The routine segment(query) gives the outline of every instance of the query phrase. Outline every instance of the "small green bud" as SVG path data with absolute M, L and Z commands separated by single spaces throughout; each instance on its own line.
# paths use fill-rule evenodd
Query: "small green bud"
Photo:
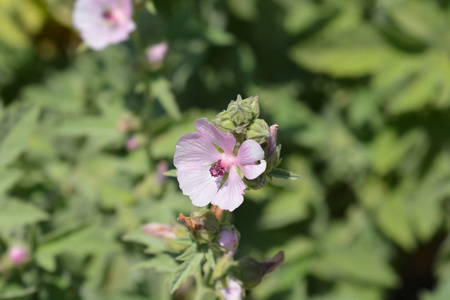
M 269 137 L 269 127 L 267 123 L 262 119 L 257 119 L 248 127 L 247 132 L 247 139 L 252 139 L 259 143 L 260 144 L 264 144 L 262 143 L 266 142 Z
M 270 157 L 266 159 L 267 166 L 266 169 L 265 173 L 269 173 L 280 164 L 282 160 L 280 157 L 281 149 L 281 145 L 277 145 L 279 146 L 276 146 L 275 150 Z
M 245 99 L 244 101 L 248 101 L 250 105 L 253 117 L 254 118 L 258 118 L 260 113 L 260 109 L 258 96 L 252 96 L 250 97 Z
M 231 121 L 228 111 L 223 111 L 217 115 L 212 121 L 213 124 L 218 128 L 223 131 L 227 132 L 231 132 L 236 130 L 236 126 L 233 121 Z
M 273 258 L 267 259 L 263 262 L 259 262 L 252 258 L 244 258 L 239 260 L 237 266 L 232 267 L 231 271 L 234 277 L 238 279 L 243 282 L 245 288 L 250 289 L 258 285 L 261 281 L 264 276 L 277 268 L 281 264 L 284 259 L 284 253 L 280 250 Z
M 229 114 L 231 121 L 232 121 L 237 125 L 247 125 L 251 122 L 254 117 L 253 112 L 252 101 L 248 98 L 244 100 L 242 99 L 240 95 L 239 94 L 236 101 L 231 101 L 231 102 L 228 106 L 227 111 Z

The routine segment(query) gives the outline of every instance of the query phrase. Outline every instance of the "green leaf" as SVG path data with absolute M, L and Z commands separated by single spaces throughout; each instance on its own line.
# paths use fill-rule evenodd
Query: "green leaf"
M 151 84 L 151 88 L 153 95 L 160 103 L 169 116 L 170 116 L 176 120 L 181 120 L 181 114 L 177 103 L 176 102 L 175 97 L 172 92 L 170 83 L 167 79 L 163 78 L 159 78 Z
M 37 291 L 36 287 L 31 287 L 21 290 L 12 292 L 1 294 L 0 295 L 0 300 L 18 299 L 26 297 L 31 295 L 37 292 Z
M 166 254 L 160 254 L 149 260 L 144 261 L 136 265 L 133 269 L 153 269 L 159 272 L 174 272 L 176 269 L 178 265 L 172 257 Z
M 168 177 L 177 177 L 176 173 L 177 171 L 177 169 L 172 169 L 168 171 L 167 171 L 164 173 L 162 174 Z
M 0 167 L 0 195 L 5 193 L 9 189 L 16 183 L 22 174 L 19 170 L 15 169 L 1 169 Z
M 301 177 L 301 176 L 290 171 L 278 168 L 274 168 L 268 175 L 278 178 L 280 178 L 290 180 L 296 180 Z
M 197 251 L 197 244 L 193 244 L 192 246 L 187 249 L 183 253 L 176 257 L 176 260 L 182 261 L 186 261 L 192 259 L 192 257 L 196 255 Z
M 214 254 L 211 248 L 208 247 L 206 252 L 205 253 L 205 257 L 208 262 L 209 266 L 215 271 L 217 272 L 218 271 L 214 256 Z
M 398 245 L 407 250 L 412 249 L 416 244 L 412 230 L 413 230 L 409 214 L 409 205 L 404 201 L 408 201 L 400 191 L 397 191 L 392 197 L 386 198 L 377 215 L 377 223 L 386 236 L 393 240 Z
M 355 280 L 362 281 L 366 283 L 388 287 L 393 287 L 398 283 L 398 279 L 391 267 L 380 257 L 366 251 L 354 249 L 348 249 L 344 251 L 340 250 L 331 251 L 320 258 L 318 262 L 323 270 L 333 277 L 335 276 L 339 277 L 343 276 Z
M 173 275 L 170 281 L 169 286 L 169 290 L 172 295 L 187 278 L 189 276 L 198 268 L 203 258 L 203 253 L 196 253 L 192 258 L 192 259 L 184 262 L 180 265 Z
M 45 212 L 31 204 L 27 204 L 17 200 L 6 200 L 0 204 L 0 229 L 31 224 L 45 220 L 49 217 Z
M 23 105 L 10 110 L 0 121 L 0 165 L 6 165 L 14 161 L 23 151 L 26 147 L 28 138 L 36 127 L 35 125 L 37 121 L 39 113 L 38 107 L 33 105 Z

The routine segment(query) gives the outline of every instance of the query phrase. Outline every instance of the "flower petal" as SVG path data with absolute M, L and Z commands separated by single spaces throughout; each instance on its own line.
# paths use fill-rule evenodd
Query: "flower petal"
M 257 164 L 249 165 L 241 165 L 239 166 L 242 172 L 246 178 L 252 180 L 256 178 L 262 174 L 266 169 L 266 161 L 261 159 L 260 164 L 256 165 Z
M 243 173 L 245 177 L 251 180 L 254 179 L 263 173 L 266 169 L 266 162 L 267 161 L 263 160 L 264 156 L 264 152 L 261 146 L 256 141 L 252 140 L 245 140 L 241 146 L 235 161 L 239 166 Z M 260 160 L 260 165 L 255 163 Z
M 201 118 L 195 121 L 195 126 L 197 130 L 214 144 L 223 150 L 227 156 L 233 156 L 233 152 L 236 142 L 236 140 L 232 134 L 228 132 L 223 132 L 218 129 L 205 118 Z
M 245 141 L 244 141 L 242 145 L 241 145 L 237 156 L 235 160 L 237 164 L 245 164 L 243 165 L 251 164 L 255 164 L 255 162 L 264 159 L 264 152 L 261 146 L 255 141 L 250 139 Z
M 244 182 L 240 177 L 235 167 L 232 167 L 229 172 L 229 176 L 224 184 L 220 189 L 213 199 L 211 203 L 218 206 L 222 209 L 232 211 L 241 205 L 244 199 L 243 197 L 245 186 Z M 221 176 L 217 178 L 222 178 Z
M 188 164 L 183 164 L 177 171 L 177 178 L 180 187 L 183 192 L 183 194 L 189 196 L 194 206 L 203 207 L 210 203 L 216 194 L 222 177 L 212 177 L 209 172 L 210 166 L 193 163 Z
M 174 158 L 174 164 L 177 169 L 182 168 L 183 165 L 188 164 L 196 163 L 202 165 L 209 165 L 219 160 L 222 156 L 220 152 L 215 148 L 213 144 L 199 133 L 195 132 L 191 132 L 182 136 L 177 143 Z M 209 170 L 208 173 L 209 176 Z

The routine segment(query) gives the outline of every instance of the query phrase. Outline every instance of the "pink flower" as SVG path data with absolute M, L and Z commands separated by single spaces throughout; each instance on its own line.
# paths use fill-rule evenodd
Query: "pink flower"
M 242 298 L 242 288 L 240 284 L 236 281 L 232 279 L 229 279 L 228 282 L 228 287 L 224 288 L 221 288 L 221 292 L 225 299 L 228 300 L 241 300 Z
M 139 146 L 139 142 L 137 138 L 135 137 L 131 137 L 131 139 L 130 137 L 126 143 L 126 149 L 130 151 L 137 149 Z
M 218 129 L 205 118 L 200 118 L 195 123 L 195 127 L 199 132 L 188 133 L 181 137 L 176 146 L 174 164 L 177 169 L 177 177 L 180 187 L 184 194 L 190 197 L 194 205 L 201 207 L 211 203 L 218 206 L 222 209 L 232 211 L 242 204 L 245 185 L 242 178 L 255 179 L 265 171 L 267 165 L 264 159 L 264 152 L 259 144 L 253 140 L 244 141 L 235 156 L 236 139 L 230 132 L 223 132 Z
M 152 46 L 147 50 L 146 55 L 147 58 L 151 63 L 156 64 L 161 63 L 165 58 L 169 49 L 167 42 L 162 42 L 160 43 Z
M 136 26 L 132 19 L 132 4 L 131 0 L 77 0 L 75 4 L 73 20 L 75 28 L 80 31 L 83 41 L 91 48 L 95 50 L 100 50 L 109 45 L 118 43 L 128 39 L 130 32 L 134 31 Z
M 9 251 L 9 258 L 11 262 L 18 266 L 23 264 L 28 258 L 28 253 L 27 249 L 21 246 L 13 246 Z
M 218 244 L 222 247 L 230 251 L 234 251 L 238 242 L 239 238 L 237 233 L 236 230 L 230 229 L 225 229 L 220 231 L 218 240 Z

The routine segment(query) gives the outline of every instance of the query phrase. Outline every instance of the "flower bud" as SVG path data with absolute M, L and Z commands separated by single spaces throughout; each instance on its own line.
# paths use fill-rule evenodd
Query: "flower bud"
M 267 154 L 267 158 L 269 158 L 275 153 L 277 146 L 277 134 L 278 126 L 279 125 L 275 124 L 271 126 L 270 125 L 269 132 L 268 145 Z
M 227 132 L 231 132 L 236 130 L 236 126 L 230 118 L 228 111 L 223 111 L 217 115 L 212 121 L 213 124 L 218 128 L 223 131 Z
M 219 235 L 217 242 L 219 245 L 229 251 L 234 251 L 237 247 L 239 239 L 239 235 L 237 231 L 232 226 L 228 226 L 228 228 L 226 227 L 220 230 Z
M 258 96 L 252 96 L 248 98 L 243 101 L 248 101 L 251 108 L 252 113 L 253 117 L 254 118 L 258 118 L 260 113 L 260 109 Z
M 157 163 L 157 181 L 160 185 L 164 184 L 168 177 L 163 174 L 167 171 L 168 171 L 168 165 L 167 161 L 163 160 L 162 160 Z
M 150 63 L 155 64 L 159 64 L 164 61 L 169 49 L 168 43 L 166 42 L 161 42 L 150 47 L 146 52 L 146 57 Z
M 247 139 L 252 139 L 259 143 L 260 144 L 262 144 L 268 140 L 269 136 L 269 127 L 267 123 L 263 120 L 261 119 L 257 119 L 248 127 L 247 132 Z
M 130 151 L 137 149 L 140 146 L 139 143 L 138 139 L 135 137 L 133 136 L 127 140 L 126 144 L 126 148 L 129 152 Z
M 142 231 L 147 235 L 159 238 L 168 238 L 173 239 L 177 237 L 173 229 L 173 226 L 167 225 L 169 224 L 155 223 L 149 223 L 142 228 Z
M 238 266 L 234 267 L 232 270 L 233 275 L 238 279 L 243 282 L 245 288 L 248 289 L 252 288 L 259 284 L 264 276 L 277 268 L 281 264 L 284 259 L 284 253 L 280 250 L 273 258 L 267 259 L 263 262 L 259 262 L 252 258 L 244 258 L 238 261 Z
M 28 250 L 25 248 L 21 246 L 13 246 L 9 251 L 9 259 L 14 265 L 19 266 L 24 264 L 28 259 Z
M 255 104 L 254 97 L 248 98 L 244 100 L 238 94 L 237 100 L 231 102 L 228 106 L 227 111 L 229 114 L 231 121 L 233 121 L 235 125 L 247 125 L 251 122 L 254 117 L 254 108 Z
M 207 243 L 211 243 L 216 240 L 219 230 L 219 222 L 216 217 L 214 213 L 207 209 L 200 209 L 191 211 L 191 217 L 187 217 L 182 214 L 179 215 L 178 220 L 181 223 L 185 226 L 190 230 L 192 235 L 197 242 L 201 244 Z
M 227 283 L 227 287 L 224 287 L 220 289 L 221 292 L 225 300 L 241 300 L 242 298 L 242 293 L 243 291 L 241 286 L 239 282 L 231 278 L 229 278 Z

